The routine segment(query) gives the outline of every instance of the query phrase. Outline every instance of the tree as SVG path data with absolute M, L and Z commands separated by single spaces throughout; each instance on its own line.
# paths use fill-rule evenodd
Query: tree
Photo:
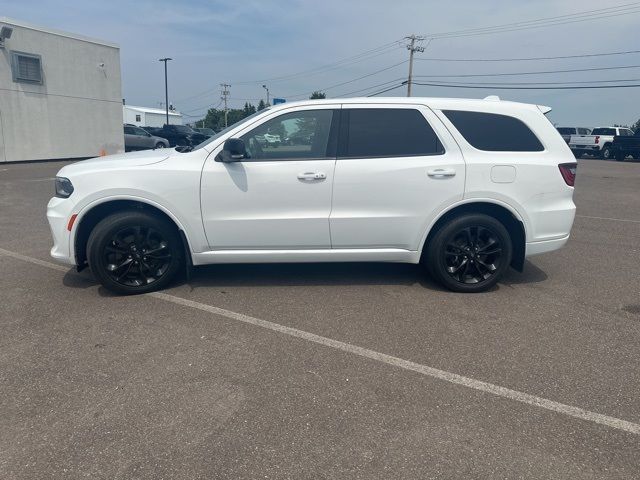
M 640 129 L 640 119 L 636 122 L 630 127 L 634 132 Z
M 259 111 L 265 109 L 267 105 L 266 106 L 265 102 L 261 99 L 258 105 L 257 110 Z
M 314 91 L 309 98 L 312 99 L 326 99 L 326 95 L 324 92 L 318 91 Z

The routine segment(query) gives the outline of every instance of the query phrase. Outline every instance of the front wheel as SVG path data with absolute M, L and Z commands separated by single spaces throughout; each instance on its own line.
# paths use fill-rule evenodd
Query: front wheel
M 430 240 L 425 253 L 424 261 L 429 272 L 433 279 L 452 291 L 471 293 L 484 291 L 494 286 L 508 268 L 511 260 L 512 252 L 512 245 L 510 236 L 503 224 L 494 218 L 483 214 L 466 214 L 452 219 L 441 227 Z
M 126 211 L 110 215 L 98 223 L 89 236 L 88 245 L 88 255 L 89 265 L 94 276 L 109 290 L 122 294 L 140 294 L 164 288 L 175 277 L 183 262 L 182 245 L 176 228 L 166 220 L 152 215 L 146 212 Z

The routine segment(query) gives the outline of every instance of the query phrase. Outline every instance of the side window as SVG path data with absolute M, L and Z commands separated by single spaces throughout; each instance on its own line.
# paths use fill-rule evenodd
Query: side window
M 333 110 L 309 110 L 283 114 L 262 124 L 241 137 L 245 144 L 249 160 L 276 160 L 325 158 L 331 156 L 329 149 L 329 140 L 333 116 Z
M 520 120 L 507 115 L 480 112 L 445 110 L 443 112 L 468 143 L 478 150 L 489 151 L 534 152 L 543 151 L 544 147 L 532 131 Z
M 124 133 L 127 134 L 134 134 L 132 127 L 126 126 L 124 128 Z
M 345 133 L 346 139 L 342 139 L 341 157 L 395 157 L 444 154 L 444 149 L 437 136 L 423 115 L 417 109 L 359 109 L 343 109 L 343 122 L 347 122 L 348 128 Z

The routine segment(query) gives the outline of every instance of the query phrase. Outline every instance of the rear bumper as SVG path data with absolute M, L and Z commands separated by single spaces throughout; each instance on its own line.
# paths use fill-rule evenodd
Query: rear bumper
M 557 250 L 565 246 L 569 238 L 569 234 L 564 237 L 557 239 L 526 243 L 525 253 L 525 257 L 529 257 Z

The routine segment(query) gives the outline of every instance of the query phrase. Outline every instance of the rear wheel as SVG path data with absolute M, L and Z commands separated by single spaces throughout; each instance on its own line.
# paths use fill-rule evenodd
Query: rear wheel
M 624 161 L 627 155 L 626 154 L 626 153 L 619 151 L 618 150 L 615 154 L 615 159 L 618 161 Z
M 613 152 L 610 146 L 604 146 L 600 154 L 601 158 L 605 160 L 610 160 L 613 156 Z
M 153 216 L 145 212 L 126 211 L 113 214 L 100 221 L 90 234 L 88 241 L 88 261 L 93 274 L 107 289 L 122 294 L 140 294 L 163 288 L 175 277 L 182 264 L 182 245 L 176 228 L 164 219 Z
M 155 149 L 161 149 L 165 148 L 165 145 L 163 143 L 159 142 L 157 144 L 156 142 Z
M 427 268 L 432 277 L 441 284 L 452 291 L 473 293 L 484 291 L 494 286 L 508 268 L 511 260 L 512 250 L 511 238 L 504 225 L 494 218 L 483 214 L 465 214 L 449 221 L 438 230 L 428 244 L 424 259 Z

